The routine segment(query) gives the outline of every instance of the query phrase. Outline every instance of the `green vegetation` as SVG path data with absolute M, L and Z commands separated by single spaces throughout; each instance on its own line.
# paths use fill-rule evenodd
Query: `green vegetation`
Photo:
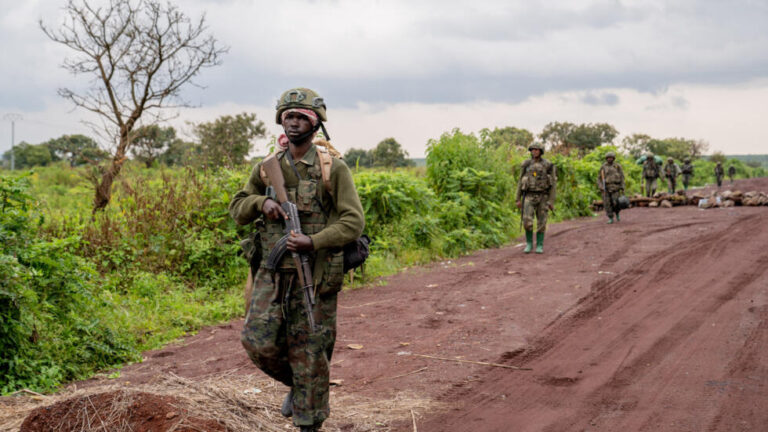
M 72 157 L 33 171 L 0 174 L 0 394 L 26 387 L 40 391 L 51 391 L 60 383 L 89 376 L 99 370 L 140 359 L 140 351 L 155 348 L 203 326 L 224 321 L 242 314 L 242 290 L 247 271 L 237 243 L 250 228 L 236 226 L 226 211 L 231 196 L 242 187 L 251 168 L 244 164 L 231 168 L 169 167 L 156 163 L 147 169 L 145 159 L 127 162 L 123 174 L 115 184 L 112 202 L 104 211 L 92 214 L 88 165 L 71 167 Z M 428 142 L 426 167 L 352 169 L 366 215 L 367 232 L 375 241 L 361 284 L 413 265 L 502 245 L 519 235 L 519 213 L 514 205 L 520 163 L 530 156 L 524 147 L 533 137 L 522 129 L 504 128 L 473 135 L 454 130 Z M 553 221 L 591 215 L 590 202 L 600 198 L 595 179 L 606 152 L 617 149 L 603 144 L 580 158 L 574 155 L 544 154 L 557 166 L 558 192 Z M 616 152 L 627 176 L 627 193 L 639 193 L 640 167 L 632 156 Z M 713 161 L 696 159 L 694 186 L 713 182 Z M 766 176 L 766 170 L 728 159 L 725 166 L 736 165 L 738 177 Z

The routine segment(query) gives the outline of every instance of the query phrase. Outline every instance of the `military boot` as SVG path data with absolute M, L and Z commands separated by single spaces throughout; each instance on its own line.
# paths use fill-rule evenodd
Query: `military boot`
M 321 425 L 319 424 L 315 424 L 317 425 L 307 426 L 300 426 L 300 432 L 319 432 L 320 430 Z
M 618 211 L 616 214 L 616 221 L 619 222 L 620 222 L 620 219 Z
M 527 230 L 525 231 L 526 239 L 526 246 L 523 252 L 527 254 L 531 252 L 533 248 L 533 231 L 531 230 Z
M 614 223 L 613 218 L 614 217 L 609 217 L 609 219 L 607 223 L 608 224 L 612 224 Z
M 544 233 L 542 232 L 537 232 L 536 237 L 536 248 L 535 252 L 538 254 L 542 254 L 543 252 Z
M 287 418 L 292 417 L 293 411 L 292 406 L 293 390 L 291 389 L 285 397 L 281 407 L 281 414 Z

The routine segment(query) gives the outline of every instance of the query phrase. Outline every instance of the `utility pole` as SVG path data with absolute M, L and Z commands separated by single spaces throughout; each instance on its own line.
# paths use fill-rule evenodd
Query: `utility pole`
M 4 119 L 10 121 L 12 126 L 11 130 L 12 134 L 11 158 L 11 162 L 10 169 L 13 171 L 15 168 L 15 121 L 23 119 L 20 114 L 10 113 L 4 116 Z

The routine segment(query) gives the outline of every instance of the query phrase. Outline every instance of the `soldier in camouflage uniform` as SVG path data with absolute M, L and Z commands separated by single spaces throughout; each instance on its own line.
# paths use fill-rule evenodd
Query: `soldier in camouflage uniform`
M 724 171 L 721 162 L 717 162 L 716 166 L 714 169 L 714 173 L 715 175 L 718 188 L 721 187 L 723 178 L 724 176 Z
M 694 169 L 690 158 L 686 158 L 682 167 L 682 179 L 683 185 L 685 190 L 687 190 L 690 183 L 691 177 L 692 179 Z
M 666 163 L 663 168 L 664 175 L 667 181 L 668 187 L 668 192 L 671 194 L 675 193 L 676 189 L 676 181 L 677 177 L 680 173 L 680 169 L 672 157 L 669 157 Z
M 660 168 L 657 163 L 653 154 L 649 152 L 643 164 L 642 175 L 645 182 L 645 191 L 646 197 L 652 197 L 656 191 L 657 178 L 660 178 Z
M 734 177 L 736 173 L 736 169 L 732 164 L 728 169 L 727 173 L 730 180 L 730 183 L 733 184 Z
M 343 278 L 343 246 L 359 237 L 364 227 L 363 210 L 349 169 L 342 159 L 333 158 L 330 173 L 330 188 L 326 187 L 322 174 L 320 151 L 312 139 L 326 118 L 325 103 L 313 90 L 299 88 L 286 91 L 278 101 L 276 122 L 283 126 L 288 143 L 287 149 L 277 149 L 289 199 L 298 206 L 303 234 L 292 236 L 288 241 L 288 250 L 310 254 L 317 300 L 312 313 L 318 329 L 310 331 L 303 294 L 290 253 L 286 253 L 274 272 L 267 269 L 264 262 L 254 276 L 253 289 L 241 341 L 251 360 L 265 373 L 291 388 L 280 411 L 304 432 L 317 431 L 329 414 L 329 365 L 335 341 L 337 293 L 341 289 Z M 285 213 L 278 203 L 265 193 L 267 185 L 259 163 L 254 168 L 243 190 L 237 193 L 230 204 L 230 214 L 239 225 L 248 224 L 261 217 L 263 222 L 259 227 L 263 252 L 265 258 L 283 234 Z
M 556 171 L 554 165 L 541 157 L 544 151 L 543 145 L 539 143 L 533 143 L 528 148 L 531 154 L 531 159 L 525 161 L 521 166 L 521 176 L 518 184 L 516 200 L 517 207 L 522 210 L 522 215 L 526 238 L 526 246 L 523 253 L 530 253 L 533 247 L 533 224 L 534 216 L 537 220 L 536 247 L 536 253 L 543 253 L 543 243 L 546 226 L 548 210 L 553 210 L 556 193 Z
M 616 221 L 620 221 L 618 202 L 619 197 L 623 195 L 623 191 L 625 187 L 625 181 L 622 166 L 615 162 L 615 152 L 607 152 L 605 156 L 606 162 L 601 166 L 598 177 L 598 184 L 604 198 L 603 201 L 606 213 L 609 219 L 607 223 L 612 224 L 615 213 Z

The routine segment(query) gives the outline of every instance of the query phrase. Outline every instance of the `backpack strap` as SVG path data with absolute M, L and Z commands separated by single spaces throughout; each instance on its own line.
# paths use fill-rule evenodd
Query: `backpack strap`
M 316 145 L 316 153 L 320 160 L 321 175 L 323 183 L 329 195 L 333 196 L 333 192 L 331 188 L 331 183 L 330 179 L 331 175 L 331 170 L 333 161 L 333 157 L 325 146 Z
M 259 175 L 261 180 L 265 185 L 266 186 L 270 186 L 272 185 L 271 181 L 266 174 L 263 164 L 261 165 L 260 166 Z M 276 155 L 278 160 L 280 160 L 282 156 L 282 153 L 284 153 L 284 149 L 283 151 L 278 151 L 271 153 Z

